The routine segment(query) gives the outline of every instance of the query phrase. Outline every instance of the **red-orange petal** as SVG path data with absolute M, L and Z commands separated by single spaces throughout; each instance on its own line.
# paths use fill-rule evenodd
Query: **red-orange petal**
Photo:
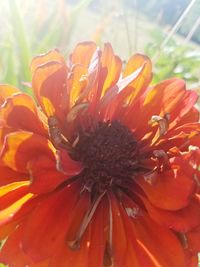
M 27 175 L 13 170 L 10 168 L 6 166 L 1 166 L 0 164 L 0 174 L 1 172 L 0 186 L 2 186 L 19 181 L 21 181 L 28 180 L 28 179 Z
M 31 184 L 30 187 L 30 191 L 33 193 L 38 194 L 42 194 L 48 192 L 49 192 L 54 189 L 65 181 L 69 176 L 57 170 L 56 161 L 51 159 L 46 155 L 40 155 L 35 158 L 31 159 L 28 163 L 27 169 L 30 175 Z
M 84 42 L 77 44 L 77 45 L 70 56 L 70 62 L 72 65 L 77 64 L 79 64 L 85 67 L 88 67 L 92 57 L 97 48 L 96 44 L 92 42 Z
M 52 256 L 55 252 L 60 243 L 64 243 L 65 239 L 66 231 L 69 225 L 72 211 L 77 201 L 78 197 L 78 189 L 77 184 L 72 184 L 72 187 L 66 187 L 59 191 L 55 192 L 42 201 L 40 203 L 31 213 L 27 218 L 25 222 L 22 224 L 23 230 L 21 237 L 23 250 L 36 262 L 41 261 Z
M 16 182 L 0 187 L 0 210 L 2 210 L 8 207 L 17 201 L 21 198 L 28 193 L 28 187 L 30 183 L 29 181 L 20 181 Z
M 40 55 L 33 58 L 30 68 L 31 68 L 31 73 L 33 74 L 38 67 L 51 61 L 56 61 L 64 64 L 65 60 L 63 56 L 61 55 L 57 49 L 53 49 L 46 53 Z
M 89 207 L 89 198 L 88 194 L 84 193 L 80 198 L 76 205 L 71 213 L 70 221 L 70 226 L 67 232 L 66 233 L 65 239 L 65 243 L 63 242 L 58 248 L 56 252 L 53 256 L 50 262 L 49 267 L 59 266 L 60 267 L 80 267 L 78 266 L 84 267 L 88 267 L 89 247 L 89 245 L 88 240 L 90 243 L 90 233 L 88 229 L 84 232 L 84 234 L 81 239 L 82 240 L 78 240 L 78 244 L 80 241 L 80 248 L 77 243 L 77 247 L 72 244 L 76 239 L 79 230 L 84 216 Z
M 23 230 L 23 228 L 22 227 L 18 227 L 9 237 L 5 243 L 0 253 L 0 262 L 2 262 L 6 264 L 9 264 L 9 266 L 20 267 L 25 266 L 29 266 L 30 263 L 33 263 L 31 259 L 24 253 L 21 247 L 21 237 Z
M 184 251 L 178 239 L 174 233 L 164 227 L 157 224 L 152 221 L 149 217 L 145 216 L 141 216 L 141 217 L 133 221 L 135 232 L 135 237 L 139 246 L 151 259 L 154 264 L 153 266 L 158 267 L 158 266 L 167 267 L 186 267 L 187 265 L 185 256 Z
M 157 223 L 162 225 L 166 227 L 167 228 L 175 230 L 175 231 L 184 233 L 187 232 L 196 227 L 200 224 L 200 203 L 199 201 L 194 199 L 190 202 L 188 206 L 184 208 L 177 211 L 169 211 L 161 209 L 159 209 L 154 206 L 147 200 L 143 199 L 144 203 L 146 207 L 151 218 L 157 222 Z
M 22 172 L 23 173 L 27 173 L 28 171 L 28 162 L 42 155 L 44 155 L 48 158 L 55 160 L 54 149 L 51 143 L 45 138 L 39 135 L 33 134 L 29 132 L 19 131 L 20 132 L 15 132 L 7 135 L 5 141 L 1 156 L 2 162 L 7 166 L 16 171 Z
M 125 77 L 129 75 L 135 71 L 140 67 L 144 65 L 144 67 L 141 72 L 137 79 L 132 82 L 128 87 L 127 90 L 129 90 L 128 88 L 130 88 L 133 90 L 132 91 L 128 97 L 127 102 L 133 102 L 139 97 L 143 94 L 146 89 L 151 81 L 152 77 L 152 65 L 151 61 L 147 56 L 140 54 L 136 54 L 132 56 L 127 63 L 123 74 L 123 77 Z
M 200 241 L 199 243 L 200 237 L 200 227 L 198 227 L 196 228 L 191 231 L 186 234 L 188 235 L 186 235 L 189 248 L 191 250 L 193 254 L 194 255 L 198 253 L 199 253 L 200 249 Z
M 122 65 L 121 59 L 117 56 L 114 53 L 112 47 L 109 43 L 106 43 L 102 52 L 100 62 L 101 60 L 101 67 L 99 75 L 100 75 L 99 82 L 99 89 L 101 92 L 100 97 L 104 95 L 108 89 L 115 85 L 115 84 L 119 79 L 121 71 Z
M 111 195 L 110 197 L 111 213 L 110 224 L 111 222 L 112 240 L 111 242 L 112 246 L 112 250 L 111 255 L 113 259 L 113 265 L 116 266 L 123 266 L 125 259 L 128 243 L 124 225 L 123 220 L 121 216 L 119 207 L 118 206 L 118 201 L 115 197 Z
M 33 196 L 34 195 L 30 193 L 26 193 L 28 194 L 25 194 L 20 198 L 8 207 L 0 211 L 0 219 L 1 225 L 3 225 L 9 223 L 13 221 L 13 218 L 18 212 L 24 204 L 28 202 Z
M 188 177 L 182 170 L 178 169 L 166 171 L 162 173 L 158 174 L 153 184 L 146 181 L 144 177 L 139 177 L 135 180 L 141 187 L 144 191 L 147 197 L 152 204 L 158 208 L 169 210 L 178 210 L 187 206 L 189 203 L 191 195 L 194 193 L 195 187 L 195 183 L 192 177 Z
M 108 236 L 109 222 L 109 211 L 108 202 L 106 197 L 104 197 L 99 204 L 92 220 L 89 226 L 90 238 L 88 245 L 89 248 L 88 263 L 87 267 L 102 267 L 103 265 L 104 254 L 104 250 Z
M 127 267 L 136 266 L 161 267 L 169 267 L 167 266 L 179 267 L 181 266 L 185 267 L 187 266 L 183 248 L 182 249 L 181 244 L 175 234 L 170 230 L 156 223 L 147 215 L 145 211 L 141 212 L 137 216 L 133 217 L 122 208 L 121 209 L 121 215 L 123 219 L 129 243 L 129 248 L 132 248 L 127 251 L 126 260 Z M 126 208 L 135 208 L 135 204 L 130 200 L 126 197 L 124 204 Z
M 33 134 L 29 132 L 21 132 L 23 131 L 10 134 L 6 136 L 4 147 L 2 153 L 2 161 L 4 165 L 12 169 L 12 170 L 20 172 L 27 175 L 27 179 L 31 181 L 30 189 L 32 193 L 39 193 L 41 194 L 50 191 L 66 180 L 66 179 L 79 173 L 81 169 L 78 164 L 75 164 L 72 159 L 67 160 L 65 159 L 65 164 L 67 164 L 65 173 L 62 169 L 59 169 L 57 158 L 53 145 L 45 138 L 39 135 Z
M 4 84 L 6 85 L 0 85 L 0 105 L 3 104 L 7 97 L 9 97 L 14 94 L 17 93 L 21 92 L 19 91 L 20 90 L 16 88 L 16 87 L 8 85 Z
M 36 106 L 33 100 L 30 96 L 20 93 L 18 93 L 11 97 L 7 98 L 7 100 L 1 108 L 0 111 L 0 117 L 2 117 L 5 122 L 5 126 L 10 127 L 16 130 L 23 130 L 45 135 L 46 133 L 44 126 L 40 120 L 38 115 Z
M 51 116 L 57 115 L 58 118 L 63 119 L 65 109 L 67 109 L 67 99 L 62 99 L 65 95 L 66 88 L 67 70 L 67 66 L 57 61 L 52 61 L 45 64 L 39 66 L 35 71 L 33 75 L 32 83 L 34 92 L 37 99 L 43 110 L 48 117 Z M 66 106 L 61 107 L 61 103 L 63 103 L 66 102 Z
M 162 117 L 163 116 L 168 113 L 170 114 L 170 119 L 169 123 L 173 122 L 185 115 L 186 111 L 190 110 L 194 104 L 196 100 L 196 94 L 190 91 L 186 91 L 184 81 L 179 79 L 174 78 L 169 80 L 164 81 L 161 83 L 156 85 L 148 90 L 142 103 L 138 107 L 134 105 L 129 111 L 124 119 L 124 121 L 130 128 L 135 130 L 135 134 L 140 138 L 141 138 L 147 133 L 152 131 L 152 127 L 149 123 L 153 115 L 158 115 Z M 184 105 L 182 105 L 182 99 L 186 97 L 192 97 L 192 101 L 188 102 Z M 132 116 L 133 112 L 137 112 L 137 120 L 134 120 Z

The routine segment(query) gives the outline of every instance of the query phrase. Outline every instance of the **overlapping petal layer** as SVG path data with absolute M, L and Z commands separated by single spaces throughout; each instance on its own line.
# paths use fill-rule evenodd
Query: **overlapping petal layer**
M 30 266 L 35 267 L 133 267 L 193 267 L 197 262 L 197 254 L 199 250 L 200 220 L 200 135 L 199 112 L 194 106 L 197 100 L 196 93 L 186 89 L 184 81 L 174 78 L 151 86 L 152 68 L 150 59 L 140 54 L 131 57 L 123 71 L 121 59 L 115 55 L 110 44 L 105 44 L 101 51 L 93 42 L 84 42 L 77 45 L 66 63 L 62 55 L 56 50 L 34 58 L 31 65 L 33 90 L 36 101 L 16 88 L 6 85 L 0 87 L 0 237 L 6 240 L 0 252 L 0 261 L 14 267 Z M 122 155 L 113 140 L 118 140 L 126 147 L 126 134 L 128 145 L 135 149 L 128 154 L 124 150 Z M 105 155 L 104 151 L 107 147 L 110 158 L 117 158 L 116 162 Z M 86 150 L 80 155 L 81 148 L 87 143 Z M 98 150 L 98 163 L 93 161 Z M 92 156 L 89 161 L 85 159 L 86 155 Z M 105 156 L 110 165 L 106 167 Z M 113 138 L 121 133 L 121 138 Z M 100 135 L 106 135 L 101 140 Z

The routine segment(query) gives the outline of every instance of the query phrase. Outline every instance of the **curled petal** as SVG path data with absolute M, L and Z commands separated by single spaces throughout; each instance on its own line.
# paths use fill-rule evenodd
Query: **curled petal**
M 136 111 L 138 108 L 137 120 L 132 120 L 132 114 L 133 110 L 131 109 L 127 114 L 125 119 L 126 123 L 130 127 L 134 129 L 139 138 L 143 137 L 144 133 L 151 132 L 152 128 L 148 125 L 148 121 L 155 115 L 163 117 L 167 114 L 171 115 L 170 116 L 169 125 L 169 129 L 175 126 L 178 121 L 192 108 L 197 99 L 197 94 L 191 91 L 186 91 L 184 81 L 175 78 L 173 79 L 167 80 L 149 89 L 146 94 L 142 103 L 138 106 L 133 107 Z M 185 99 L 185 105 L 182 104 L 183 99 Z M 187 100 L 191 97 L 190 101 Z
M 31 131 L 36 133 L 46 135 L 45 131 L 44 126 L 40 120 L 38 115 L 36 106 L 31 97 L 27 95 L 18 93 L 13 96 L 8 98 L 0 110 L 0 117 L 4 119 L 5 123 L 6 126 L 16 130 L 20 130 Z
M 99 77 L 99 81 L 97 94 L 95 98 L 98 100 L 102 97 L 104 96 L 107 91 L 108 90 L 116 84 L 120 77 L 121 70 L 122 66 L 122 63 L 120 58 L 114 54 L 112 47 L 109 43 L 106 43 L 102 52 L 100 60 L 101 64 L 100 66 Z
M 101 115 L 101 117 L 107 120 L 114 120 L 125 104 L 125 100 L 124 93 L 125 95 L 129 94 L 127 90 L 128 85 L 139 77 L 144 67 L 144 65 L 142 65 L 135 71 L 129 75 L 121 79 L 111 88 L 108 89 L 106 93 L 102 98 L 99 104 L 99 111 Z
M 141 66 L 144 65 L 144 67 L 141 73 L 137 78 L 137 79 L 132 82 L 129 86 L 132 90 L 132 91 L 128 97 L 128 98 L 131 103 L 137 99 L 135 98 L 137 98 L 142 95 L 151 81 L 152 77 L 152 65 L 151 61 L 148 57 L 141 54 L 136 54 L 130 58 L 127 64 L 123 74 L 123 77 L 125 77 L 129 75 L 136 70 Z
M 59 62 L 55 61 L 51 61 L 38 67 L 35 71 L 33 75 L 32 83 L 35 95 L 44 112 L 45 112 L 48 117 L 56 115 L 62 119 L 64 115 L 63 114 L 63 110 L 68 108 L 60 105 L 65 101 L 67 106 L 67 99 L 62 99 L 64 95 L 65 96 L 64 92 L 66 89 L 67 70 L 66 65 L 64 65 Z
M 83 66 L 88 67 L 92 57 L 97 48 L 96 44 L 92 42 L 81 42 L 83 43 L 79 43 L 75 48 L 70 57 L 70 65 L 79 64 Z
M 7 97 L 9 97 L 14 94 L 17 93 L 18 93 L 21 91 L 13 86 L 7 85 L 0 85 L 0 105 L 3 104 Z
M 30 66 L 32 74 L 34 74 L 34 73 L 38 67 L 42 65 L 48 63 L 46 62 L 50 62 L 54 61 L 59 62 L 64 64 L 65 60 L 63 56 L 61 55 L 57 49 L 55 49 L 48 52 L 35 57 L 33 59 Z
M 35 135 L 29 132 L 24 132 L 20 131 L 22 132 L 15 132 L 7 135 L 5 141 L 1 156 L 2 158 L 2 162 L 7 166 L 16 171 L 23 172 L 27 172 L 28 168 L 27 163 L 28 165 L 28 162 L 35 158 L 36 158 L 42 154 L 46 155 L 48 157 L 53 160 L 54 160 L 53 148 L 50 142 L 47 141 L 47 139 L 38 135 Z

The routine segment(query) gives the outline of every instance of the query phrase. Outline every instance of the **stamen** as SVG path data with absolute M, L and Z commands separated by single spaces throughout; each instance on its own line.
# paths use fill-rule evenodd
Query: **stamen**
M 113 267 L 113 263 L 112 254 L 110 246 L 108 242 L 106 242 L 104 253 L 103 266 L 104 267 Z
M 67 242 L 70 247 L 70 248 L 75 249 L 79 248 L 79 244 L 80 240 L 82 237 L 84 233 L 87 228 L 88 225 L 92 219 L 93 216 L 101 200 L 105 194 L 105 192 L 104 192 L 96 199 L 90 208 L 87 212 L 85 216 L 77 233 L 76 238 L 75 240 L 71 241 L 67 241 Z
M 156 170 L 157 169 L 153 170 L 149 172 L 144 174 L 143 176 L 146 182 L 150 184 L 151 185 L 155 184 L 157 177 L 158 174 Z
M 171 114 L 167 113 L 162 117 L 157 115 L 154 115 L 151 117 L 150 124 L 154 123 L 158 123 L 159 127 L 159 134 L 160 136 L 164 135 L 167 131 L 169 127 L 169 123 L 170 115 Z
M 69 123 L 75 120 L 79 113 L 85 109 L 87 109 L 89 104 L 87 103 L 80 103 L 82 104 L 78 104 L 73 107 L 70 111 L 67 116 L 67 119 L 66 119 L 68 123 Z
M 136 208 L 125 208 L 126 212 L 129 217 L 136 218 L 141 214 L 141 211 L 139 207 L 134 207 Z
M 170 165 L 169 159 L 165 151 L 163 150 L 154 150 L 153 153 L 156 158 L 157 158 L 158 164 L 157 162 L 157 167 L 158 171 L 160 171 L 167 170 L 171 168 Z
M 187 249 L 188 247 L 188 241 L 187 237 L 185 233 L 177 233 L 179 240 L 180 240 L 182 245 L 184 249 Z
M 112 245 L 113 235 L 112 237 L 113 229 L 113 220 L 112 211 L 111 202 L 109 199 L 109 246 L 110 250 L 108 251 L 111 251 Z
M 59 124 L 58 119 L 54 116 L 52 116 L 48 118 L 49 134 L 51 141 L 56 149 L 62 148 L 68 150 L 70 150 L 70 145 L 67 139 L 61 132 L 60 127 L 59 129 Z

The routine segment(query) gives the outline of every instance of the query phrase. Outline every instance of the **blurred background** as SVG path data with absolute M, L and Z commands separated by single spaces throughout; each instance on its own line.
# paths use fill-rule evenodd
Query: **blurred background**
M 111 42 L 115 52 L 126 62 L 129 56 L 137 52 L 144 53 L 148 55 L 152 60 L 154 64 L 154 83 L 174 76 L 184 78 L 192 89 L 200 87 L 200 0 L 126 0 L 117 0 L 113 1 L 103 0 L 14 0 L 0 0 L 0 83 L 10 83 L 23 89 L 28 90 L 23 84 L 31 80 L 29 68 L 32 57 L 56 47 L 65 55 L 67 56 L 76 43 L 81 41 L 90 40 L 97 42 L 100 46 L 105 42 Z

